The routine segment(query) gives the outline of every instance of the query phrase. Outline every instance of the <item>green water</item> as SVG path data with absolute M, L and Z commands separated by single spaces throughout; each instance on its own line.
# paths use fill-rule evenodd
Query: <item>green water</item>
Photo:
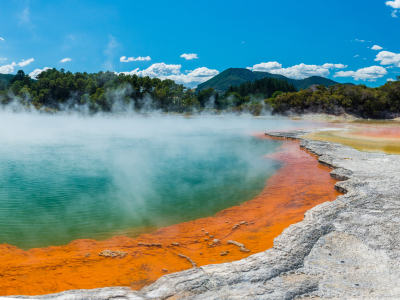
M 224 209 L 247 201 L 259 194 L 265 185 L 265 180 L 280 167 L 278 163 L 262 156 L 275 151 L 282 141 L 258 140 L 248 134 L 255 131 L 284 129 L 299 126 L 299 123 L 268 119 L 234 118 L 196 118 L 192 119 L 159 117 L 147 118 L 81 118 L 70 116 L 57 117 L 22 115 L 0 115 L 0 237 L 0 243 L 6 243 L 25 249 L 36 247 L 67 244 L 73 240 L 85 238 L 102 239 L 133 228 L 148 227 L 161 227 L 212 215 Z

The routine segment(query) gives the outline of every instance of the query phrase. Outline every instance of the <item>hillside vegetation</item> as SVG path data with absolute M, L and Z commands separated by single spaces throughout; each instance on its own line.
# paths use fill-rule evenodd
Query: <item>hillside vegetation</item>
M 273 78 L 286 80 L 290 84 L 294 85 L 297 90 L 306 89 L 313 85 L 321 85 L 330 86 L 338 84 L 338 83 L 332 80 L 323 77 L 315 76 L 310 77 L 302 80 L 291 79 L 284 76 L 283 75 L 273 74 L 266 72 L 262 72 L 252 71 L 247 69 L 241 68 L 231 68 L 222 72 L 214 77 L 203 83 L 199 85 L 196 89 L 197 92 L 207 89 L 212 88 L 218 93 L 223 93 L 231 86 L 237 86 L 245 82 L 259 80 L 263 78 Z M 353 85 L 351 84 L 345 84 L 348 85 Z
M 9 74 L 0 74 L 0 90 L 4 90 L 10 82 L 11 80 L 14 76 L 15 75 Z
M 338 85 L 327 87 L 323 85 L 317 86 L 315 91 L 311 89 L 302 90 L 298 92 L 285 93 L 272 98 L 266 99 L 265 103 L 270 105 L 273 109 L 273 113 L 284 114 L 326 113 L 336 115 L 340 115 L 345 113 L 354 114 L 364 118 L 395 118 L 400 116 L 400 75 L 395 82 L 388 82 L 383 86 L 376 88 L 370 88 L 364 85 L 350 86 L 342 85 Z
M 84 73 L 78 72 L 74 74 L 63 70 L 50 69 L 37 75 L 37 81 L 33 81 L 21 69 L 14 77 L 7 88 L 0 92 L 0 101 L 4 106 L 15 100 L 24 106 L 32 106 L 38 110 L 43 109 L 51 111 L 74 109 L 85 109 L 92 113 L 134 109 L 138 110 L 143 109 L 161 109 L 165 111 L 185 111 L 198 104 L 193 90 L 187 89 L 171 80 L 161 80 L 157 78 L 141 77 L 134 75 L 115 74 L 114 72 Z
M 171 112 L 188 113 L 206 110 L 218 113 L 223 110 L 239 113 L 248 112 L 258 116 L 265 107 L 263 100 L 271 96 L 276 92 L 291 92 L 296 91 L 295 87 L 284 80 L 272 78 L 265 78 L 233 87 L 223 95 L 218 94 L 212 88 L 196 93 L 191 89 L 168 79 L 162 80 L 157 78 L 141 77 L 134 75 L 115 74 L 114 72 L 84 73 L 78 72 L 74 74 L 63 70 L 50 69 L 37 75 L 37 80 L 33 80 L 21 70 L 16 75 L 12 77 L 7 86 L 0 90 L 0 103 L 4 105 L 19 103 L 23 107 L 33 107 L 38 110 L 44 110 L 48 112 L 76 110 L 89 113 L 139 111 L 160 110 L 164 112 Z
M 6 106 L 12 103 L 12 109 L 35 109 L 48 112 L 65 111 L 73 110 L 91 114 L 98 113 L 125 113 L 129 111 L 142 112 L 157 110 L 165 112 L 192 113 L 206 111 L 217 114 L 223 111 L 238 113 L 250 113 L 254 115 L 260 115 L 264 109 L 271 110 L 275 114 L 287 114 L 324 113 L 338 115 L 345 113 L 355 114 L 365 118 L 392 118 L 400 116 L 400 77 L 394 82 L 389 82 L 378 88 L 369 88 L 365 85 L 351 86 L 339 84 L 329 86 L 321 85 L 306 89 L 297 92 L 296 86 L 285 79 L 272 77 L 266 77 L 249 81 L 230 87 L 221 95 L 212 88 L 197 92 L 171 80 L 120 74 L 112 72 L 86 73 L 71 73 L 64 70 L 51 69 L 38 75 L 37 80 L 33 80 L 21 70 L 14 76 L 6 76 L 0 89 L 0 105 Z

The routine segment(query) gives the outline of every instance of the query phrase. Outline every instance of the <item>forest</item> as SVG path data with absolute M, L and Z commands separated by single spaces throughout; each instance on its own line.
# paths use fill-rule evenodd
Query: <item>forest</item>
M 164 112 L 173 112 L 184 113 L 207 110 L 217 113 L 222 110 L 234 111 L 238 113 L 249 112 L 259 115 L 265 105 L 262 100 L 279 90 L 284 92 L 295 91 L 294 86 L 290 85 L 284 80 L 279 80 L 272 78 L 267 78 L 251 83 L 246 83 L 233 87 L 223 95 L 219 95 L 212 88 L 196 93 L 194 89 L 187 88 L 168 79 L 162 80 L 157 78 L 141 77 L 134 75 L 117 74 L 113 72 L 85 73 L 74 73 L 64 70 L 50 69 L 39 74 L 35 80 L 31 78 L 21 70 L 10 80 L 8 85 L 0 86 L 0 104 L 5 105 L 16 102 L 25 107 L 31 107 L 48 112 L 75 110 L 85 111 L 89 113 L 106 112 L 123 112 L 128 110 L 141 111 L 160 110 Z
M 0 85 L 0 104 L 4 106 L 11 104 L 20 104 L 12 107 L 27 108 L 34 108 L 40 111 L 52 113 L 59 111 L 78 111 L 91 114 L 98 113 L 124 113 L 128 111 L 145 112 L 156 110 L 163 112 L 188 113 L 193 113 L 205 111 L 218 114 L 223 111 L 237 113 L 250 113 L 254 115 L 259 115 L 264 111 L 270 110 L 273 114 L 294 115 L 310 113 L 324 113 L 336 115 L 347 113 L 352 114 L 365 118 L 394 118 L 400 116 L 400 76 L 394 81 L 377 88 L 370 88 L 363 84 L 355 86 L 338 84 L 327 87 L 320 85 L 297 91 L 296 87 L 285 80 L 267 77 L 246 82 L 236 86 L 231 86 L 222 94 L 218 94 L 212 87 L 197 93 L 194 89 L 187 88 L 169 79 L 162 80 L 158 78 L 142 77 L 135 75 L 116 74 L 115 72 L 81 73 L 72 73 L 63 69 L 59 70 L 54 68 L 40 73 L 35 80 L 21 70 L 7 82 Z
M 389 81 L 381 87 L 374 88 L 370 88 L 363 84 L 352 86 L 338 84 L 327 88 L 323 85 L 317 86 L 297 92 L 284 93 L 275 97 L 269 98 L 263 101 L 272 107 L 272 113 L 289 115 L 292 114 L 298 115 L 310 113 L 323 113 L 335 115 L 341 115 L 345 113 L 352 114 L 358 117 L 364 118 L 383 119 L 388 119 L 400 117 L 400 76 L 398 76 L 396 81 Z

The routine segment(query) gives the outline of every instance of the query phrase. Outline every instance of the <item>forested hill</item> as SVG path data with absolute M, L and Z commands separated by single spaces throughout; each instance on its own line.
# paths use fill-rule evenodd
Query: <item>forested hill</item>
M 323 84 L 327 87 L 334 85 L 339 83 L 332 80 L 322 77 L 316 76 L 309 77 L 302 80 L 291 79 L 284 76 L 283 75 L 273 74 L 266 72 L 262 72 L 252 71 L 247 69 L 241 68 L 231 68 L 224 71 L 207 81 L 201 84 L 196 88 L 196 93 L 206 89 L 213 88 L 216 92 L 220 93 L 224 93 L 230 86 L 238 86 L 243 83 L 250 81 L 252 82 L 264 78 L 271 78 L 282 79 L 286 80 L 289 84 L 293 84 L 297 90 L 306 89 L 313 85 L 321 85 Z M 348 85 L 354 85 L 352 84 L 345 84 Z
M 0 90 L 2 90 L 6 88 L 6 87 L 14 76 L 15 75 L 9 74 L 0 74 Z

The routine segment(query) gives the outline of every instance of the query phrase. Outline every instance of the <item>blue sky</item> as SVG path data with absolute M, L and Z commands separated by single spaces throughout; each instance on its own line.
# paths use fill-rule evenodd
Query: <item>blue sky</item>
M 194 86 L 231 67 L 247 68 L 279 74 L 298 79 L 316 75 L 323 76 L 341 82 L 365 83 L 370 86 L 378 86 L 400 75 L 400 0 L 346 1 L 295 0 L 279 1 L 265 0 L 231 1 L 164 1 L 120 1 L 78 1 L 11 0 L 2 2 L 0 24 L 0 73 L 16 73 L 20 68 L 33 76 L 46 67 L 84 72 L 111 71 L 173 79 L 188 86 Z

